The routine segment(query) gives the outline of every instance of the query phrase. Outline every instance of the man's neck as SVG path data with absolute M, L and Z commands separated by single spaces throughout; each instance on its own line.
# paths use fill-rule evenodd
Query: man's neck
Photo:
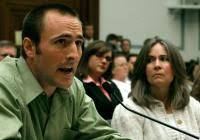
M 43 87 L 44 90 L 48 97 L 52 96 L 56 88 L 54 87 Z

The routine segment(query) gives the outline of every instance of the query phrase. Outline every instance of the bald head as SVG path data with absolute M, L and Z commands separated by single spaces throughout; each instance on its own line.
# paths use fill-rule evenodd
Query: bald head
M 15 46 L 11 41 L 5 40 L 1 40 L 0 43 L 0 61 L 4 59 L 6 56 L 15 57 L 16 57 L 17 53 L 16 47 Z

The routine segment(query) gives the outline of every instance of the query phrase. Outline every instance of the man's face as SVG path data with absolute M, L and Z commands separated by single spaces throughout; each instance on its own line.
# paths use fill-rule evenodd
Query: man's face
M 128 40 L 124 40 L 122 43 L 122 51 L 125 52 L 129 52 L 131 47 L 131 45 L 129 41 Z
M 56 11 L 48 11 L 45 16 L 43 23 L 44 23 L 43 29 L 41 33 L 41 39 L 39 45 L 37 46 L 40 50 L 41 53 L 37 54 L 34 50 L 35 55 L 29 58 L 32 60 L 30 66 L 32 71 L 43 88 L 56 87 L 66 88 L 70 86 L 73 80 L 74 75 L 82 53 L 82 49 L 81 47 L 83 42 L 82 27 L 80 22 L 78 18 L 68 15 L 62 15 Z
M 87 38 L 93 38 L 94 32 L 93 26 L 92 25 L 89 25 L 85 26 L 85 33 Z
M 6 56 L 15 57 L 16 57 L 16 52 L 17 54 L 16 49 L 12 46 L 6 46 L 4 47 L 0 47 L 0 61 L 4 59 Z

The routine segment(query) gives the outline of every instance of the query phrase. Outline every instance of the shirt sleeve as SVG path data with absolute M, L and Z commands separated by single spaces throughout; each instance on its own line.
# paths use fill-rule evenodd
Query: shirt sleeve
M 10 89 L 4 86 L 4 84 L 0 83 L 0 138 L 1 140 L 8 139 L 21 139 L 20 128 L 22 127 L 22 123 L 19 118 L 20 118 L 20 114 L 19 105 L 18 105 L 16 100 L 15 99 L 11 94 Z
M 200 110 L 199 112 L 200 108 L 200 104 L 199 101 L 198 101 L 192 97 L 190 97 L 191 106 L 190 104 L 191 109 L 193 109 L 195 114 L 195 119 L 196 117 L 198 127 L 199 129 L 197 130 L 200 130 Z M 199 133 L 200 133 L 200 132 L 199 131 Z
M 111 123 L 111 126 L 124 136 L 125 136 L 133 140 L 143 140 L 143 127 L 144 119 L 137 115 L 125 109 L 123 106 L 119 105 L 115 108 L 115 109 Z M 130 108 L 136 110 L 138 110 L 135 108 Z
M 86 94 L 84 89 L 82 86 L 81 92 L 82 92 L 79 96 L 79 100 L 81 97 L 80 104 L 80 109 L 78 115 L 78 123 L 77 125 L 79 130 L 82 134 L 81 136 L 81 140 L 89 140 L 87 139 L 94 140 L 103 140 L 107 139 L 112 140 L 128 140 L 130 139 L 120 136 L 120 135 L 117 131 L 112 128 L 111 127 L 108 122 L 103 119 L 98 113 L 96 110 L 93 100 Z

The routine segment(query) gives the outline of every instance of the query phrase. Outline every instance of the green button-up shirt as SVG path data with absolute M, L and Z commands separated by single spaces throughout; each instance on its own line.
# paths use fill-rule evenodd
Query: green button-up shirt
M 55 92 L 51 98 L 47 97 L 43 90 L 37 81 L 34 77 L 23 58 L 15 59 L 7 57 L 0 64 L 0 139 L 6 139 L 35 140 L 89 140 L 93 139 L 97 140 L 116 139 L 127 139 L 125 138 L 121 138 L 117 132 L 110 128 L 107 122 L 102 119 L 96 111 L 93 101 L 86 95 L 82 84 L 76 77 L 74 80 L 70 88 L 66 90 L 66 89 L 57 88 Z

